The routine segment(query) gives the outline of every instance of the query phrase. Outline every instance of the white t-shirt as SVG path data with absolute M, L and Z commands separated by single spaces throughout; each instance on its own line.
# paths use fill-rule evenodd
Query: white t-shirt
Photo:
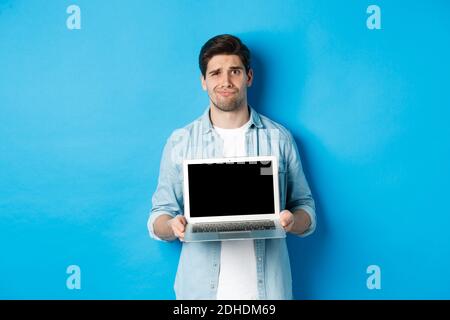
M 230 241 L 221 241 L 221 254 L 219 278 L 217 293 L 217 300 L 254 300 L 258 299 L 256 265 L 256 258 L 253 240 L 234 240 Z M 250 123 L 250 121 L 243 126 L 235 129 L 225 129 L 213 126 L 224 142 L 224 149 L 223 151 L 224 157 L 246 156 L 245 135 Z

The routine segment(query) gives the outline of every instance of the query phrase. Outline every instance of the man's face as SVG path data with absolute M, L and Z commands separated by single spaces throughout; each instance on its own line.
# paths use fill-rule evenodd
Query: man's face
M 242 107 L 246 107 L 247 97 L 247 87 L 251 86 L 253 78 L 253 71 L 250 69 L 247 75 L 245 68 L 239 56 L 235 55 L 215 55 L 208 63 L 205 78 L 201 77 L 202 86 L 204 90 L 208 92 L 211 102 L 219 109 L 226 112 L 234 111 Z

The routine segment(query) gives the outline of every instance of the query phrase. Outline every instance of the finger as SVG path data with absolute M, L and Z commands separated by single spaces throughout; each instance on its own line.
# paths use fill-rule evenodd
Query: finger
M 281 223 L 281 224 L 283 228 L 287 228 L 290 224 L 289 221 L 283 220 Z
M 288 225 L 290 221 L 290 217 L 285 214 L 284 215 L 280 217 L 280 222 L 283 226 Z
M 177 236 L 180 240 L 184 240 L 185 233 L 183 228 L 183 230 L 178 229 L 177 232 Z
M 187 223 L 187 221 L 185 217 L 183 216 L 179 216 L 179 221 L 184 225 L 188 224 Z
M 184 224 L 185 225 L 182 220 L 180 216 L 178 216 L 174 218 L 172 224 L 178 228 L 184 228 Z
M 294 223 L 294 221 L 292 221 L 285 227 L 286 231 L 288 231 L 292 230 Z
M 185 228 L 185 225 L 179 221 L 178 221 L 176 225 L 176 227 L 181 231 L 179 232 L 184 232 Z
M 177 224 L 185 225 L 186 223 L 186 218 L 185 220 L 184 216 L 178 215 L 174 218 L 173 217 L 173 222 Z
M 174 232 L 175 236 L 179 238 L 184 238 L 184 231 L 177 229 L 175 229 Z
M 280 212 L 280 216 L 285 216 L 285 215 L 290 213 L 290 211 L 286 210 L 284 210 Z
M 183 225 L 174 225 L 173 230 L 175 234 L 176 232 L 177 236 L 183 234 L 184 234 L 185 228 Z
M 293 215 L 290 211 L 286 210 L 285 210 L 280 213 L 280 218 L 281 218 L 285 220 L 291 220 L 293 217 Z
M 280 220 L 281 225 L 286 229 L 290 229 L 292 226 L 294 222 L 293 217 L 289 217 L 291 218 L 286 218 L 282 220 Z
M 186 220 L 184 216 L 180 215 L 178 215 L 172 220 L 172 224 L 171 225 L 174 235 L 182 241 L 184 240 L 184 235 Z

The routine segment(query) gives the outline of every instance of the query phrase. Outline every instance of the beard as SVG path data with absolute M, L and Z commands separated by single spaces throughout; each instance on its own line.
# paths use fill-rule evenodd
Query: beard
M 244 98 L 239 96 L 230 98 L 228 99 L 221 99 L 219 98 L 213 99 L 210 94 L 210 99 L 213 105 L 220 110 L 224 112 L 230 112 L 238 110 L 242 105 L 244 100 Z M 216 98 L 219 95 L 215 95 Z

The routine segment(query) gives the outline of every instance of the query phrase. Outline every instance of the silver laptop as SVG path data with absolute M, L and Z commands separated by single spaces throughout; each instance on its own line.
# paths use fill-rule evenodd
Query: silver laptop
M 257 157 L 249 157 L 187 160 L 183 161 L 184 186 L 184 213 L 187 221 L 184 242 L 276 238 L 285 238 L 286 234 L 279 221 L 279 210 L 278 164 L 276 156 L 261 156 Z

